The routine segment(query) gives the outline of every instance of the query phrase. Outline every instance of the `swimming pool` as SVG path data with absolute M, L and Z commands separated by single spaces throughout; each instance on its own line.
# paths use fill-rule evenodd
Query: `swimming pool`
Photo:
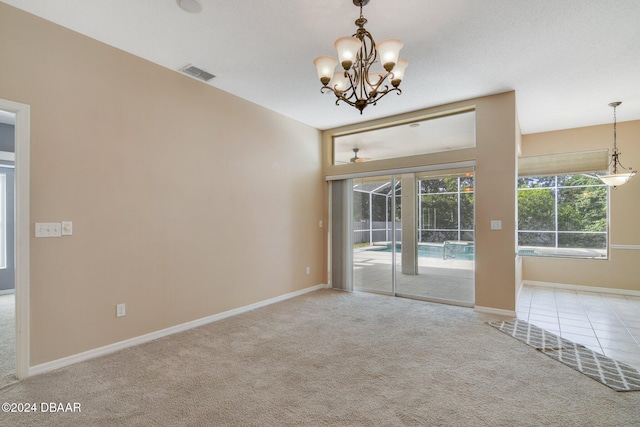
M 418 244 L 418 256 L 422 257 L 447 259 L 474 260 L 474 247 L 472 241 L 464 244 L 446 242 L 442 245 L 432 245 Z M 366 249 L 368 250 L 382 252 L 391 252 L 391 244 L 389 243 L 385 245 L 375 245 Z M 401 244 L 397 243 L 396 246 L 396 252 L 401 254 Z

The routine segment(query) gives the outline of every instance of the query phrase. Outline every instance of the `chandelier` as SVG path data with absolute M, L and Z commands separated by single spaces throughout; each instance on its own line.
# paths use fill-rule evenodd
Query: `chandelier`
M 617 147 L 616 109 L 622 102 L 613 102 L 608 105 L 614 109 L 614 144 L 611 156 L 612 174 L 606 175 L 596 175 L 600 180 L 607 185 L 612 187 L 615 189 L 617 186 L 622 185 L 629 181 L 637 172 L 631 168 L 627 169 L 620 163 L 619 159 L 620 153 Z M 622 169 L 624 172 L 618 174 L 618 168 Z
M 364 108 L 371 104 L 376 105 L 377 101 L 389 93 L 394 92 L 401 93 L 399 86 L 403 78 L 408 62 L 403 59 L 399 59 L 399 52 L 403 45 L 402 41 L 395 39 L 389 39 L 376 44 L 372 36 L 364 27 L 367 22 L 362 13 L 362 9 L 370 0 L 353 0 L 354 5 L 360 8 L 360 17 L 354 22 L 357 27 L 356 33 L 349 37 L 339 38 L 334 44 L 338 54 L 338 59 L 331 56 L 322 56 L 315 58 L 314 62 L 322 85 L 321 92 L 332 91 L 337 98 L 336 105 L 341 101 L 357 108 L 361 115 Z M 378 62 L 378 56 L 382 66 L 380 70 L 371 69 L 374 64 Z M 335 67 L 339 62 L 344 71 L 335 71 Z

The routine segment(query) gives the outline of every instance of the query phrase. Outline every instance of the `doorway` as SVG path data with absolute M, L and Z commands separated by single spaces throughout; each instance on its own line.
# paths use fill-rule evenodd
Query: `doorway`
M 7 153 L 6 147 L 0 145 L 0 182 L 4 181 L 5 194 L 0 198 L 0 202 L 7 203 L 0 210 L 3 214 L 0 232 L 5 235 L 0 238 L 0 251 L 4 250 L 4 255 L 0 255 L 0 265 L 4 264 L 5 268 L 0 268 L 0 280 L 4 280 L 4 292 L 0 292 L 0 297 L 7 295 L 14 299 L 3 305 L 3 310 L 14 323 L 7 328 L 7 341 L 0 337 L 1 346 L 8 342 L 7 348 L 1 347 L 3 361 L 7 358 L 12 372 L 7 376 L 0 375 L 0 387 L 15 380 L 25 378 L 29 375 L 29 240 L 30 236 L 29 215 L 29 172 L 30 106 L 12 101 L 0 99 L 0 126 L 5 131 L 4 142 L 0 141 L 0 144 L 13 144 L 13 153 Z M 7 137 L 6 130 L 12 126 L 11 137 Z M 13 290 L 8 289 L 13 281 Z M 13 308 L 13 315 L 9 312 Z
M 378 176 L 366 176 L 351 179 L 351 220 L 352 276 L 354 290 L 426 300 L 443 303 L 473 307 L 475 300 L 475 250 L 474 213 L 475 199 L 473 166 L 443 170 L 401 173 Z
M 15 139 L 15 113 L 0 111 L 0 118 L 0 379 L 15 375 L 15 350 L 16 346 L 15 309 L 15 258 L 14 243 L 15 239 L 14 220 L 14 196 L 15 192 L 14 181 Z

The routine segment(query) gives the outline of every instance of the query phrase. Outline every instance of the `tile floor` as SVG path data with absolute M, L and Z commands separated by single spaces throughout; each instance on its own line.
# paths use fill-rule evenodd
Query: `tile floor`
M 518 300 L 517 317 L 572 341 L 576 342 L 607 356 L 640 369 L 640 297 L 590 292 L 581 292 L 569 290 L 530 286 L 524 286 Z

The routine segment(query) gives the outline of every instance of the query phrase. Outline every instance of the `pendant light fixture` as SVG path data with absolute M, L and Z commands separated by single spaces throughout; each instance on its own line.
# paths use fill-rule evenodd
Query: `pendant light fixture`
M 362 9 L 371 0 L 353 0 L 354 5 L 360 8 L 360 16 L 355 22 L 357 28 L 356 33 L 351 36 L 338 39 L 334 44 L 338 54 L 338 58 L 330 56 L 322 56 L 315 58 L 314 62 L 322 85 L 321 92 L 332 91 L 337 98 L 336 105 L 341 101 L 357 108 L 361 113 L 367 105 L 376 104 L 379 99 L 391 92 L 401 93 L 399 86 L 403 78 L 408 62 L 403 59 L 399 59 L 399 52 L 403 45 L 402 41 L 395 39 L 389 39 L 376 44 L 372 36 L 364 27 L 367 22 L 363 15 Z M 382 66 L 380 70 L 371 69 L 373 65 L 379 61 Z M 344 71 L 334 71 L 337 64 L 342 67 Z
M 627 169 L 620 163 L 619 159 L 620 153 L 617 147 L 617 128 L 616 109 L 622 102 L 613 102 L 608 105 L 614 109 L 614 141 L 613 152 L 612 150 L 610 165 L 612 165 L 612 173 L 608 175 L 596 175 L 602 182 L 611 187 L 615 188 L 628 182 L 637 172 L 631 168 Z M 623 171 L 619 173 L 619 168 Z

